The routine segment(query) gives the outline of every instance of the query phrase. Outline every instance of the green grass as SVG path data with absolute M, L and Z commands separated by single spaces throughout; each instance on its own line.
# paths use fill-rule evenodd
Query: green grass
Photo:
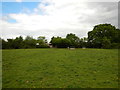
M 118 86 L 118 50 L 116 49 L 76 49 L 74 50 L 62 49 L 14 49 L 12 50 L 3 50 L 2 53 L 2 74 L 3 74 L 2 78 L 3 78 L 2 82 L 3 88 L 117 88 Z

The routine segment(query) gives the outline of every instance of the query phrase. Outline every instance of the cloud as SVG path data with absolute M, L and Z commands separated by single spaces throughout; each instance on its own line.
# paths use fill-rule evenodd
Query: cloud
M 16 2 L 22 2 L 24 0 L 16 0 Z
M 87 32 L 92 30 L 94 25 L 102 23 L 110 23 L 116 26 L 117 26 L 117 3 L 113 2 L 106 2 L 108 3 L 102 2 L 80 2 L 80 0 L 64 0 L 64 2 L 61 0 L 42 0 L 38 6 L 34 9 L 34 12 L 30 13 L 28 13 L 28 9 L 24 10 L 23 9 L 24 13 L 14 14 L 8 14 L 9 18 L 16 20 L 16 23 L 11 23 L 6 20 L 2 20 L 3 24 L 2 22 L 3 31 L 2 36 L 5 38 L 15 37 L 21 35 L 23 36 L 30 35 L 35 37 L 40 36 L 46 36 L 49 41 L 52 36 L 58 36 L 65 37 L 66 34 L 70 33 L 74 33 L 80 37 L 82 37 L 87 36 Z M 26 13 L 24 12 L 27 11 Z

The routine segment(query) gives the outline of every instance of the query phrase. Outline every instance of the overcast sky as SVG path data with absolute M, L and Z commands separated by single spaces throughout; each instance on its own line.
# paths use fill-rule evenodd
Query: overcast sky
M 80 37 L 87 37 L 88 30 L 89 31 L 91 31 L 95 25 L 105 23 L 109 23 L 116 26 L 117 28 L 118 20 L 118 3 L 116 2 L 80 2 L 80 0 L 38 0 L 41 2 L 23 2 L 23 0 L 13 0 L 16 2 L 3 2 L 2 5 L 2 18 L 0 15 L 0 22 L 3 21 L 0 24 L 2 28 L 2 38 L 6 39 L 7 38 L 14 38 L 21 35 L 22 36 L 24 37 L 28 35 L 32 36 L 35 38 L 39 36 L 46 36 L 47 39 L 50 40 L 52 36 L 59 36 L 64 37 L 69 33 L 73 33 Z

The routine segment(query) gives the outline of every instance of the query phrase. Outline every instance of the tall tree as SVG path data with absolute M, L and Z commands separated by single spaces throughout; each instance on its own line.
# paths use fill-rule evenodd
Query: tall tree
M 3 38 L 2 41 L 2 49 L 8 49 L 8 45 L 7 40 L 6 42 Z
M 87 47 L 88 39 L 89 38 L 84 37 L 82 38 L 80 38 L 80 43 L 79 47 L 82 48 L 83 47 Z
M 39 44 L 35 46 L 38 48 L 45 48 L 49 47 L 47 43 L 47 39 L 43 36 L 39 36 L 37 39 L 37 44 Z
M 70 46 L 75 47 L 79 47 L 80 41 L 79 37 L 74 34 L 70 33 L 69 35 L 68 33 L 66 37 L 69 41 L 70 39 L 71 44 L 70 42 Z
M 2 40 L 0 36 L 0 49 L 2 49 Z
M 61 40 L 63 38 L 59 37 L 52 37 L 50 42 L 53 46 L 54 47 L 59 47 L 60 46 Z
M 17 49 L 23 48 L 23 37 L 21 36 L 18 37 L 17 36 L 15 40 L 14 38 L 13 45 L 16 50 Z
M 31 36 L 26 36 L 25 40 L 24 41 L 24 48 L 36 48 L 36 40 L 32 38 L 34 37 Z
M 116 27 L 111 25 L 112 24 L 100 24 L 95 26 L 94 26 L 93 30 L 88 32 L 88 39 L 89 47 L 100 48 L 104 48 L 103 43 L 105 44 L 106 40 L 108 43 L 115 43 L 119 42 L 118 38 L 119 40 L 118 36 L 120 35 L 118 35 L 120 31 L 120 30 L 116 29 Z
M 70 46 L 70 40 L 69 40 L 65 38 L 57 37 L 52 37 L 50 43 L 55 47 L 62 48 L 66 48 Z

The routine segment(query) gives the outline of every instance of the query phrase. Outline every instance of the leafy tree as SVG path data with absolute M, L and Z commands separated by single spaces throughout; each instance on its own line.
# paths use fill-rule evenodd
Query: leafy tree
M 37 44 L 36 47 L 38 48 L 49 48 L 48 44 L 47 43 L 47 39 L 43 36 L 39 36 L 37 39 L 38 46 Z
M 66 39 L 67 38 L 63 38 L 62 37 L 61 42 L 59 47 L 64 48 L 70 47 L 70 42 L 71 44 L 70 40 Z
M 114 43 L 120 43 L 120 29 L 116 29 L 114 32 L 114 35 L 112 41 Z
M 27 35 L 24 41 L 24 48 L 36 48 L 36 40 L 34 39 L 32 38 L 34 37 L 28 36 Z
M 24 48 L 23 45 L 23 37 L 21 36 L 17 37 L 16 38 L 13 42 L 14 48 L 17 49 Z
M 0 49 L 2 49 L 2 39 L 0 37 Z
M 6 48 L 10 49 L 14 49 L 14 39 L 7 39 L 7 45 L 8 47 Z
M 51 42 L 54 47 L 63 48 L 68 48 L 66 47 L 70 46 L 70 40 L 69 40 L 66 38 L 56 37 L 52 37 L 50 42 L 50 44 Z
M 80 41 L 79 37 L 78 37 L 74 34 L 70 33 L 69 35 L 68 33 L 66 37 L 69 41 L 70 39 L 70 46 L 75 47 L 79 47 Z
M 98 24 L 100 25 L 96 25 L 93 29 L 93 30 L 88 32 L 88 41 L 89 47 L 96 48 L 104 48 L 105 45 L 104 46 L 105 42 L 107 42 L 106 45 L 108 43 L 112 43 L 117 42 L 115 43 L 119 42 L 118 38 L 119 39 L 118 37 L 120 33 L 119 34 L 120 30 L 118 29 L 115 28 L 117 27 L 110 25 L 112 24 Z
M 59 37 L 52 37 L 50 42 L 52 43 L 53 47 L 59 47 L 61 42 L 61 39 L 63 38 Z
M 105 49 L 111 48 L 111 43 L 110 39 L 109 39 L 106 37 L 104 37 L 102 43 L 102 48 L 107 48 Z
M 87 45 L 88 39 L 85 37 L 81 38 L 80 39 L 80 43 L 79 47 L 82 48 L 83 47 L 87 47 Z

